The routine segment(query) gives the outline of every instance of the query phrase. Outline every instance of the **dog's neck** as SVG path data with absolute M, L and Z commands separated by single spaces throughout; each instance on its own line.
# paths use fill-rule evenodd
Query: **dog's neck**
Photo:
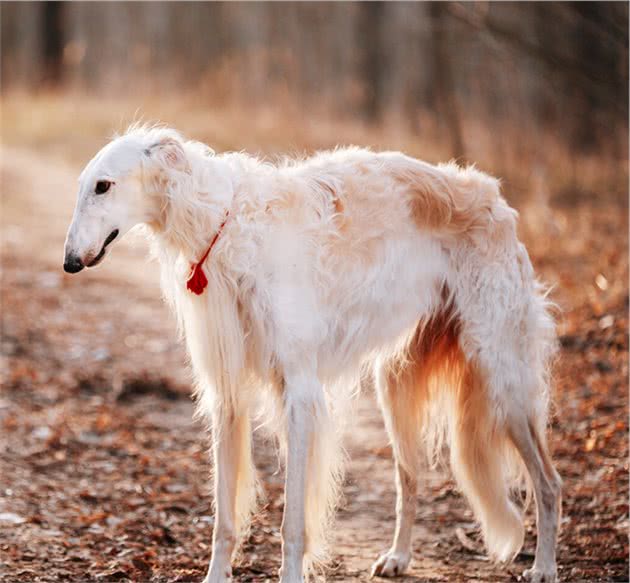
M 193 159 L 190 173 L 178 173 L 167 177 L 160 195 L 160 211 L 156 220 L 149 224 L 159 246 L 171 257 L 182 256 L 191 262 L 196 262 L 203 254 L 218 230 L 232 204 L 235 190 L 230 167 L 222 161 L 220 156 L 201 160 Z

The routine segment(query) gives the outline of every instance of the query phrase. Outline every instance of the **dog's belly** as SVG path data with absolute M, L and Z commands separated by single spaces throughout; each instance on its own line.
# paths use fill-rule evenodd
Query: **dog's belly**
M 378 259 L 366 264 L 349 262 L 334 280 L 333 289 L 328 290 L 328 302 L 322 307 L 327 319 L 327 335 L 319 352 L 319 366 L 322 376 L 329 378 L 339 375 L 355 365 L 368 353 L 375 350 L 392 350 L 396 348 L 397 341 L 413 331 L 419 320 L 428 315 L 440 305 L 442 284 L 449 279 L 449 265 L 447 255 L 438 241 L 427 235 L 415 232 L 412 236 L 390 239 L 383 243 L 375 255 Z

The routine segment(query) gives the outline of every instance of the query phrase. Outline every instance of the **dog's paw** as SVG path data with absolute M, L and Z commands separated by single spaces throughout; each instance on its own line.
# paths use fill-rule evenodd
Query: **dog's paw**
M 228 565 L 222 568 L 211 568 L 202 583 L 230 583 L 232 580 L 232 573 L 231 566 Z
M 302 561 L 301 557 L 293 556 L 292 557 L 283 559 L 283 563 L 279 573 L 279 583 L 304 583 L 304 578 L 302 572 Z
M 280 572 L 279 583 L 304 583 L 304 579 L 301 573 L 288 573 Z
M 523 576 L 524 580 L 530 583 L 556 583 L 556 570 L 555 566 L 550 569 L 543 569 L 533 566 L 533 567 L 524 571 Z
M 395 577 L 403 574 L 407 567 L 410 561 L 410 553 L 405 553 L 390 551 L 380 556 L 376 562 L 372 565 L 371 577 L 379 576 L 382 577 Z

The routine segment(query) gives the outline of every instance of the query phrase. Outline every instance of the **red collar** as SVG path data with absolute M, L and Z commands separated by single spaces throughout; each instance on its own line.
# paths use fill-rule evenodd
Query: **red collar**
M 202 268 L 203 264 L 209 255 L 213 247 L 218 240 L 226 224 L 229 217 L 229 208 L 226 212 L 224 219 L 210 243 L 208 248 L 200 260 L 196 263 L 191 263 L 191 272 L 187 280 L 187 289 L 191 292 L 197 295 L 201 295 L 207 286 L 208 280 Z

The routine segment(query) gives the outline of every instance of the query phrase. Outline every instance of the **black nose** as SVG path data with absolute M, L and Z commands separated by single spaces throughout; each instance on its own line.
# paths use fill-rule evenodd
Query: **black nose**
M 70 273 L 76 273 L 82 270 L 84 266 L 80 258 L 73 255 L 71 255 L 66 257 L 63 267 L 65 272 Z

